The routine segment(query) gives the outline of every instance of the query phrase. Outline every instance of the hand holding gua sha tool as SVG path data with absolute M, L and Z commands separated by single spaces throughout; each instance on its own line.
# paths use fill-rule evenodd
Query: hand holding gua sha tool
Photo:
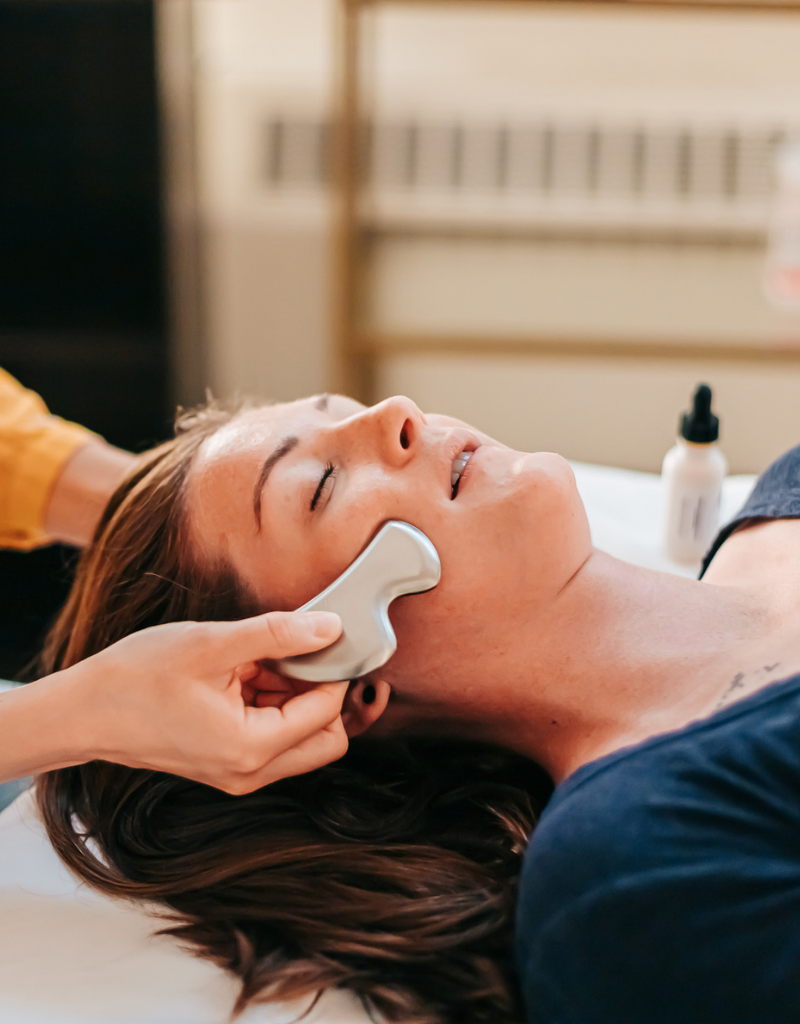
M 278 660 L 275 664 L 277 671 L 288 677 L 311 682 L 319 682 L 360 678 L 386 663 L 396 650 L 397 640 L 388 615 L 388 606 L 396 597 L 429 590 L 439 582 L 441 571 L 440 561 L 434 545 L 419 529 L 403 521 L 389 521 L 379 531 L 363 552 L 331 585 L 302 607 L 301 611 L 333 611 L 342 619 L 342 633 L 333 644 L 319 651 Z

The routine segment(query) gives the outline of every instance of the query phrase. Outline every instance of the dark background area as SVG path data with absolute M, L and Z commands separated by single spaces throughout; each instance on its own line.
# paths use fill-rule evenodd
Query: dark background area
M 119 446 L 139 451 L 168 435 L 170 415 L 164 287 L 153 0 L 0 0 L 0 365 L 42 396 L 53 413 L 86 425 Z M 59 546 L 31 553 L 0 552 L 0 676 L 15 678 L 35 654 L 43 634 L 68 591 L 76 552 Z

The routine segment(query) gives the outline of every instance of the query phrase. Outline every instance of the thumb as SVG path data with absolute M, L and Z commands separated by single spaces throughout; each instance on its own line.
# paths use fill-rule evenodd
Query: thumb
M 272 612 L 239 621 L 215 624 L 221 640 L 219 652 L 225 659 L 227 667 L 250 661 L 281 658 L 318 650 L 329 645 L 340 635 L 342 628 L 339 616 L 331 612 L 295 612 Z

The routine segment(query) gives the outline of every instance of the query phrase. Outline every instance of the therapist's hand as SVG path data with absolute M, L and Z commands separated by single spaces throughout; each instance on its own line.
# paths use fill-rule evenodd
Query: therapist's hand
M 235 794 L 248 793 L 277 779 L 310 771 L 342 756 L 348 745 L 340 714 L 348 682 L 322 684 L 277 706 L 257 707 L 251 682 L 259 675 L 259 660 L 279 658 L 320 649 L 333 641 L 341 631 L 340 619 L 331 613 L 275 612 L 235 622 L 165 624 L 135 633 L 94 656 L 23 689 L 30 691 L 54 681 L 60 685 L 61 705 L 65 694 L 72 694 L 72 716 L 61 727 L 76 726 L 83 748 L 66 760 L 73 763 L 99 759 L 181 775 Z

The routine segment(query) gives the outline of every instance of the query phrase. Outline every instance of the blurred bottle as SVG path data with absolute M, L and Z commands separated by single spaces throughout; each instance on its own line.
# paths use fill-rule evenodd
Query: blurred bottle
M 800 141 L 786 144 L 779 149 L 776 158 L 776 191 L 768 238 L 767 258 L 764 279 L 764 289 L 769 302 L 780 308 L 800 311 Z
M 717 443 L 719 435 L 719 419 L 711 412 L 712 392 L 706 384 L 700 384 L 695 391 L 692 410 L 681 416 L 676 444 L 665 456 L 662 469 L 665 499 L 664 546 L 667 557 L 680 564 L 698 564 L 713 540 L 718 527 L 722 482 L 727 471 L 727 462 Z

